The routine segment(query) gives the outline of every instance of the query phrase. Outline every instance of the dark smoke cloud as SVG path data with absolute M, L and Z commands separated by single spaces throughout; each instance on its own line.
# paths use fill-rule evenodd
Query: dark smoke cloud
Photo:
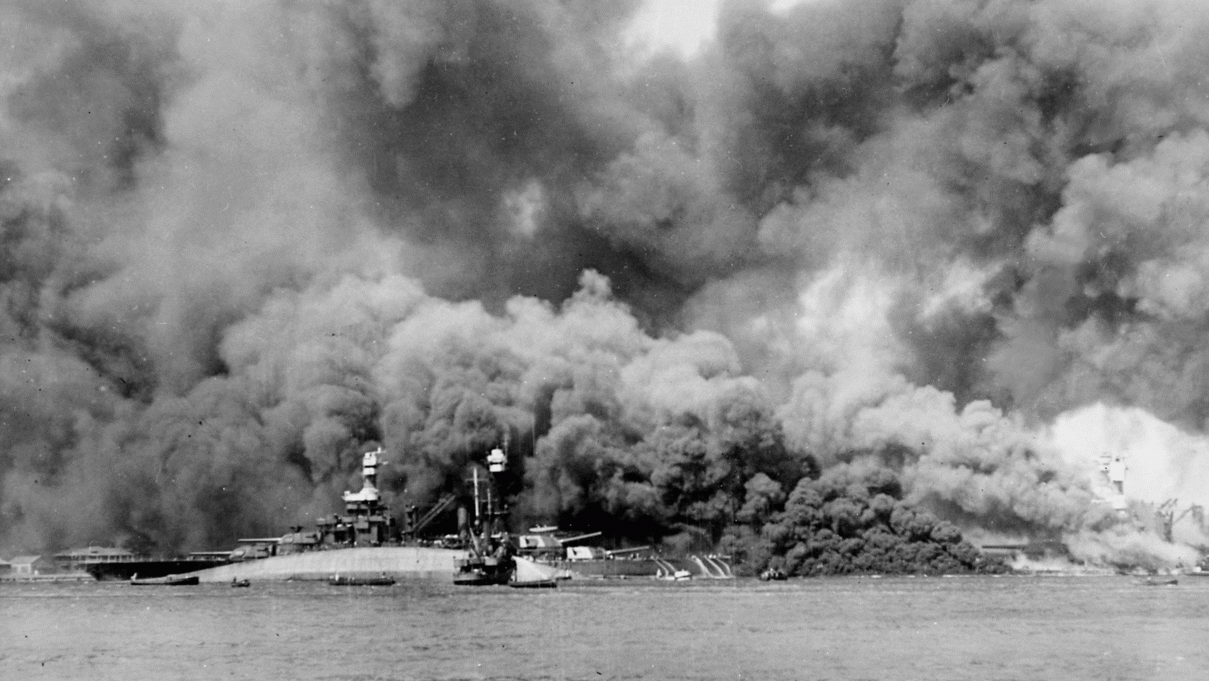
M 765 566 L 800 576 L 875 572 L 879 574 L 1001 572 L 1008 570 L 1002 562 L 982 556 L 978 549 L 964 541 L 956 526 L 902 501 L 903 487 L 898 477 L 879 462 L 865 457 L 831 467 L 817 479 L 803 479 L 789 495 L 782 512 L 745 515 L 739 519 L 743 523 L 768 519 L 773 522 L 735 525 L 725 543 L 744 565 L 761 571 Z M 781 497 L 780 489 L 753 478 L 759 485 L 748 492 L 766 489 Z M 756 494 L 753 499 L 771 502 L 775 497 Z
M 1066 461 L 1044 431 L 1057 416 L 1096 402 L 1137 407 L 1195 434 L 1205 430 L 1206 206 L 1205 12 L 1184 2 L 968 1 L 810 2 L 776 13 L 757 1 L 724 3 L 715 39 L 690 59 L 628 51 L 623 36 L 637 3 L 517 2 L 168 3 L 10 3 L 0 10 L 4 78 L 0 85 L 0 477 L 0 547 L 41 551 L 89 541 L 123 541 L 167 549 L 210 548 L 335 510 L 340 491 L 355 486 L 358 454 L 379 442 L 391 453 L 383 484 L 397 507 L 464 491 L 466 466 L 507 439 L 519 522 L 543 520 L 607 530 L 614 541 L 682 536 L 714 542 L 732 525 L 776 524 L 800 486 L 833 479 L 858 460 L 901 481 L 900 502 L 986 536 L 1081 536 L 1086 547 L 1120 546 L 1093 538 L 1110 523 L 1094 503 L 1088 472 Z

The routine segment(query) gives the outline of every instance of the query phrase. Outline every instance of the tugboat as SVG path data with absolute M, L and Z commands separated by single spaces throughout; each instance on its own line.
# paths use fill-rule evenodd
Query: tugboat
M 491 478 L 485 479 L 486 498 L 484 504 L 480 496 L 480 480 L 477 468 L 473 469 L 473 479 L 475 516 L 472 527 L 467 529 L 469 556 L 455 560 L 454 584 L 472 586 L 508 584 L 515 570 L 511 541 L 507 531 L 502 529 L 507 512 L 498 494 L 493 494 L 493 479 L 504 472 L 508 459 L 503 450 L 497 447 L 490 452 L 487 458 L 488 468 Z M 497 534 L 496 527 L 502 528 Z

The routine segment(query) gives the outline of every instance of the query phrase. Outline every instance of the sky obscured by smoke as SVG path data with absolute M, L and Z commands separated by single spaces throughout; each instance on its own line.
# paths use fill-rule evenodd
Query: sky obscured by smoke
M 1102 522 L 1085 461 L 1071 454 L 1069 420 L 1095 404 L 1103 420 L 1152 418 L 1170 442 L 1200 442 L 1209 418 L 1209 154 L 1208 13 L 1197 3 L 1177 1 L 820 1 L 773 9 L 755 0 L 721 3 L 714 38 L 692 53 L 633 48 L 632 20 L 641 3 L 352 0 L 342 3 L 109 1 L 31 2 L 0 5 L 0 548 L 35 550 L 132 539 L 167 549 L 207 549 L 337 510 L 339 491 L 355 487 L 359 453 L 381 441 L 392 463 L 383 481 L 393 499 L 423 504 L 460 485 L 466 466 L 508 434 L 524 517 L 616 524 L 637 534 L 734 513 L 755 475 L 788 489 L 807 466 L 871 461 L 902 473 L 908 499 L 969 531 L 1004 537 L 1076 533 Z M 1153 493 L 1209 502 L 1200 491 L 1163 475 L 1205 470 L 1206 445 L 1180 443 L 1131 463 Z M 1100 438 L 1096 418 L 1079 417 L 1089 440 Z

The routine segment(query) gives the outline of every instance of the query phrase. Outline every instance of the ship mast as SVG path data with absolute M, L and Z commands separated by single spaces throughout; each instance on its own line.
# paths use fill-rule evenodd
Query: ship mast
M 474 496 L 475 523 L 481 522 L 481 516 L 482 516 L 479 492 L 479 488 L 478 469 L 476 468 L 472 469 L 472 473 Z
M 472 483 L 474 487 L 475 517 L 474 526 L 469 530 L 470 554 L 467 558 L 455 560 L 455 584 L 498 584 L 507 582 L 513 571 L 512 549 L 507 533 L 497 539 L 495 535 L 497 520 L 508 513 L 503 506 L 503 496 L 497 492 L 493 493 L 492 488 L 506 469 L 507 457 L 503 449 L 497 447 L 492 449 L 486 458 L 488 473 L 485 503 L 480 496 L 478 467 L 472 468 Z

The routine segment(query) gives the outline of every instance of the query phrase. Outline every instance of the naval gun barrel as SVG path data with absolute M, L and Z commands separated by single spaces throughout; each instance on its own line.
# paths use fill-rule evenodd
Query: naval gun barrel
M 595 532 L 584 534 L 562 539 L 560 540 L 562 544 L 566 544 L 572 542 L 578 541 L 598 536 L 602 534 L 602 532 L 598 531 Z
M 642 546 L 615 550 L 610 550 L 606 552 L 610 556 L 632 553 L 650 549 L 650 545 L 646 545 Z

